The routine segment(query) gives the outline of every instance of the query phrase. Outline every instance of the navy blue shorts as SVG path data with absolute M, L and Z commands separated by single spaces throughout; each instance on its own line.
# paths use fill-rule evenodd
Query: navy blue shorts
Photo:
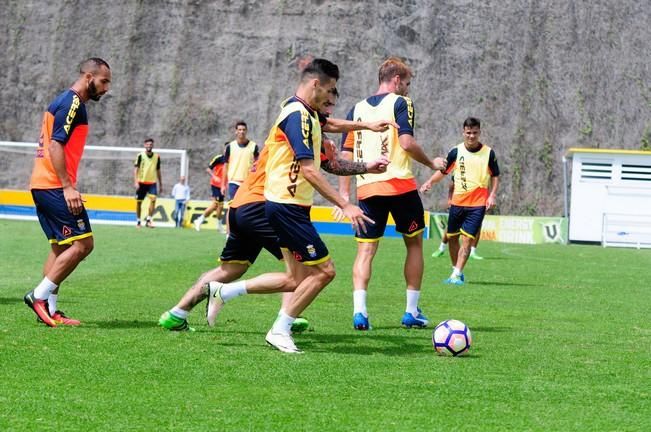
M 278 241 L 278 237 L 265 216 L 265 202 L 257 202 L 248 204 L 235 208 L 230 208 L 228 212 L 229 235 L 220 257 L 220 262 L 226 262 L 248 264 L 253 264 L 263 247 L 277 259 L 283 258 Z
M 267 201 L 266 200 L 265 205 L 266 217 L 278 236 L 281 248 L 285 248 L 291 251 L 297 261 L 307 265 L 316 265 L 325 262 L 329 259 L 329 252 L 323 241 L 322 241 L 310 219 L 310 208 L 302 206 L 290 204 L 283 204 Z
M 92 236 L 92 231 L 87 212 L 84 207 L 79 215 L 73 215 L 68 208 L 63 193 L 63 189 L 59 188 L 57 189 L 48 189 L 42 190 L 36 189 L 30 190 L 36 207 L 36 212 L 41 226 L 46 236 L 51 244 L 67 245 L 77 240 Z
M 465 207 L 450 205 L 447 232 L 448 236 L 454 236 L 462 234 L 472 238 L 476 237 L 480 231 L 486 210 L 486 206 L 472 207 Z
M 376 241 L 383 237 L 388 220 L 389 212 L 392 216 L 396 225 L 396 231 L 408 237 L 412 237 L 422 232 L 425 228 L 424 211 L 421 199 L 417 191 L 415 190 L 403 194 L 392 196 L 374 196 L 359 201 L 359 206 L 367 216 L 374 220 L 375 224 L 367 223 L 366 228 L 367 232 L 355 236 L 360 241 Z
M 211 185 L 211 190 L 213 199 L 217 202 L 223 202 L 224 200 L 224 196 L 221 191 L 221 188 L 213 185 Z
M 229 182 L 228 185 L 228 194 L 229 200 L 233 200 L 240 186 L 239 184 Z
M 156 183 L 150 184 L 138 183 L 138 187 L 136 191 L 136 197 L 137 201 L 143 201 L 146 196 L 149 195 L 156 197 L 157 193 L 157 187 Z

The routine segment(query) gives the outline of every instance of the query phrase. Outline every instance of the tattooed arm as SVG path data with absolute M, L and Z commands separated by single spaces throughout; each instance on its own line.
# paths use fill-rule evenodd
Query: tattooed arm
M 322 163 L 321 167 L 327 172 L 340 176 L 349 176 L 368 173 L 377 174 L 385 172 L 389 161 L 386 156 L 382 156 L 373 162 L 357 162 L 339 157 L 333 160 L 328 160 Z
M 368 130 L 376 132 L 383 132 L 389 129 L 389 126 L 392 126 L 398 130 L 399 126 L 395 121 L 387 120 L 383 120 L 371 122 L 352 121 L 328 117 L 327 122 L 321 129 L 325 132 L 339 133 L 350 132 L 357 130 Z
M 336 175 L 341 176 L 349 176 L 361 174 L 364 174 L 368 172 L 368 168 L 366 162 L 356 162 L 339 158 L 334 160 L 329 160 L 323 163 L 321 166 L 326 172 Z

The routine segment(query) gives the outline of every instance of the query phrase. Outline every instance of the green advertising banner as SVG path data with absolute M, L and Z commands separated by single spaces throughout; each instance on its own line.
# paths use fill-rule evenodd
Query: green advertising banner
M 481 241 L 494 241 L 508 243 L 534 244 L 553 243 L 567 243 L 568 223 L 566 218 L 560 217 L 531 217 L 509 216 L 495 216 L 489 215 L 484 218 L 481 233 Z M 447 228 L 448 213 L 431 213 L 431 237 L 441 237 Z

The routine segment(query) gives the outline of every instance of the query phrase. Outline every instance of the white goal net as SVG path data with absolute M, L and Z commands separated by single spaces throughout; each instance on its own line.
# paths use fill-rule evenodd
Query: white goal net
M 79 168 L 78 177 L 78 189 L 83 193 L 103 195 L 131 196 L 135 193 L 133 172 L 135 159 L 143 149 L 138 147 L 115 147 L 86 145 Z M 37 143 L 0 141 L 0 189 L 28 190 Z M 170 194 L 172 186 L 178 181 L 180 175 L 188 176 L 188 158 L 186 150 L 172 149 L 162 149 L 154 148 L 155 152 L 160 154 L 161 160 L 161 172 L 164 188 L 164 197 Z

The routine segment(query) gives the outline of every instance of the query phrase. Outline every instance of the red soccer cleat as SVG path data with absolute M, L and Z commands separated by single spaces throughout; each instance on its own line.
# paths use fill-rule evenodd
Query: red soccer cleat
M 39 320 L 45 324 L 50 327 L 57 327 L 57 322 L 49 315 L 47 301 L 34 298 L 33 291 L 29 291 L 24 297 L 24 301 L 34 312 L 37 316 Z
M 81 324 L 82 323 L 78 320 L 71 318 L 67 317 L 62 311 L 58 310 L 50 317 L 58 324 L 72 326 L 77 326 Z

